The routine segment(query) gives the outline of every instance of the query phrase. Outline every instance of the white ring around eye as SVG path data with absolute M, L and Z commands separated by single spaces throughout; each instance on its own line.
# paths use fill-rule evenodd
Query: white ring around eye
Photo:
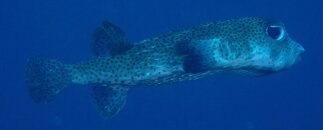
M 282 40 L 285 38 L 286 33 L 283 27 L 278 25 L 270 25 L 269 27 L 274 28 L 278 28 L 279 30 L 279 34 L 277 38 L 275 40 L 281 41 Z M 268 32 L 268 27 L 267 29 Z
M 280 34 L 277 39 L 278 40 L 279 40 L 283 39 L 285 35 L 285 31 L 283 27 L 275 25 L 271 25 L 271 27 L 278 28 L 279 28 Z

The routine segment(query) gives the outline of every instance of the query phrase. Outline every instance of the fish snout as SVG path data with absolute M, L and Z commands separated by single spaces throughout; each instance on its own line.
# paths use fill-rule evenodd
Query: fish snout
M 298 49 L 299 53 L 299 55 L 303 55 L 301 54 L 305 53 L 305 48 L 303 46 L 299 45 Z
M 305 51 L 304 47 L 299 44 L 297 44 L 297 47 L 295 51 L 297 55 L 295 60 L 294 63 L 295 64 L 300 62 L 302 58 L 301 57 L 305 52 Z

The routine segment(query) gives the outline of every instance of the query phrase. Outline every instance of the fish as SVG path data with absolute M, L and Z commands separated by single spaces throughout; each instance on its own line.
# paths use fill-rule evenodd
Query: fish
M 55 59 L 51 59 L 44 57 L 33 57 L 28 59 L 26 73 L 26 83 L 32 99 L 38 103 L 47 103 L 53 100 L 63 89 L 72 84 L 87 85 L 91 87 L 93 100 L 97 110 L 104 118 L 110 119 L 116 116 L 122 109 L 125 105 L 128 93 L 134 88 L 140 86 L 159 86 L 163 84 L 175 83 L 198 79 L 215 75 L 228 74 L 248 75 L 253 76 L 266 75 L 271 74 L 285 70 L 291 67 L 300 61 L 301 55 L 306 51 L 299 43 L 291 39 L 288 34 L 283 23 L 277 20 L 269 18 L 253 17 L 245 17 L 241 18 L 209 22 L 180 29 L 164 33 L 155 37 L 145 39 L 141 41 L 133 43 L 129 42 L 121 28 L 114 24 L 108 21 L 103 21 L 101 25 L 94 30 L 90 46 L 95 58 L 76 63 L 66 64 Z

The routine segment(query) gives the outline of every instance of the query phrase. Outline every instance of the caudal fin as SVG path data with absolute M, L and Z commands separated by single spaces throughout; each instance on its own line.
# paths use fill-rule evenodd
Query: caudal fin
M 36 102 L 47 102 L 53 99 L 70 81 L 69 75 L 65 65 L 57 60 L 53 60 L 44 58 L 30 58 L 27 64 L 26 79 L 26 84 L 30 92 L 32 99 Z

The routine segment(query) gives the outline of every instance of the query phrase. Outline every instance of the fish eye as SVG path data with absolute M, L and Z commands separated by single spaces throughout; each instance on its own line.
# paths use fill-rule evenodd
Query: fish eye
M 285 31 L 283 26 L 279 25 L 269 25 L 266 30 L 267 34 L 273 39 L 277 41 L 280 41 L 284 39 L 285 37 L 286 32 Z

